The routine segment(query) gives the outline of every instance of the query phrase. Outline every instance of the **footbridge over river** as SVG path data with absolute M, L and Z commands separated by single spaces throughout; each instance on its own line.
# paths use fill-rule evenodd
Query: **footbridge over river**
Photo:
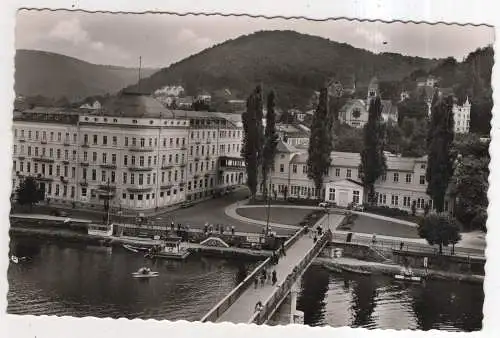
M 223 299 L 202 318 L 202 322 L 222 322 L 266 324 L 279 307 L 292 291 L 293 287 L 315 258 L 332 238 L 325 215 L 315 226 L 321 225 L 323 232 L 322 236 L 315 241 L 305 227 L 301 229 L 285 243 L 286 255 L 281 257 L 277 265 L 272 265 L 270 257 L 262 263 Z M 254 280 L 262 274 L 262 270 L 267 268 L 271 273 L 274 269 L 277 274 L 277 282 L 274 286 L 267 282 L 262 286 L 254 287 Z M 260 301 L 263 305 L 263 309 L 259 312 L 255 312 L 255 306 Z

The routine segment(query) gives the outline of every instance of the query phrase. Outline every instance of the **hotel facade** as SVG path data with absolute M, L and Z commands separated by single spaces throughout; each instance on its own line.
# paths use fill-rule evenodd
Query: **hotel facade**
M 427 182 L 425 178 L 427 161 L 427 157 L 413 158 L 407 158 L 386 154 L 387 172 L 375 184 L 375 192 L 378 205 L 405 210 L 411 212 L 413 202 L 418 213 L 423 213 L 426 203 L 432 208 L 432 199 L 426 194 Z M 366 192 L 361 182 L 359 170 L 361 159 L 359 153 L 331 152 L 331 165 L 324 179 L 321 195 L 322 200 L 333 202 L 342 207 L 346 207 L 351 203 L 362 204 L 367 200 Z M 285 196 L 285 190 L 288 197 L 307 199 L 316 196 L 316 192 L 313 181 L 307 177 L 307 150 L 295 147 L 280 141 L 270 181 L 270 191 L 276 191 L 278 196 Z M 445 211 L 452 211 L 453 204 L 446 197 L 445 204 Z M 258 191 L 262 193 L 262 186 Z
M 34 177 L 44 191 L 46 199 L 56 202 L 82 204 L 94 207 L 103 206 L 103 199 L 110 199 L 110 207 L 137 210 L 145 210 L 170 206 L 184 202 L 200 200 L 226 191 L 237 185 L 244 184 L 244 166 L 240 154 L 243 133 L 240 116 L 231 114 L 169 110 L 152 97 L 134 94 L 122 94 L 103 106 L 99 111 L 82 110 L 64 111 L 48 108 L 38 108 L 14 112 L 13 127 L 14 144 L 13 149 L 13 171 L 12 184 L 15 189 L 26 176 Z

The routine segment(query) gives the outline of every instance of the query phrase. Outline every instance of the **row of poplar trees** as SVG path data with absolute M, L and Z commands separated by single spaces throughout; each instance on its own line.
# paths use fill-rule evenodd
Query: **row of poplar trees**
M 261 180 L 261 184 L 265 197 L 268 193 L 267 185 L 269 173 L 274 164 L 278 140 L 276 129 L 275 96 L 274 91 L 270 91 L 267 96 L 267 103 L 266 126 L 263 128 L 263 114 L 264 96 L 262 86 L 258 85 L 247 99 L 247 109 L 242 115 L 243 128 L 244 132 L 243 136 L 242 155 L 245 162 L 247 177 L 247 185 L 250 191 L 251 199 L 255 200 L 260 175 Z
M 252 199 L 255 199 L 260 177 L 264 195 L 267 196 L 267 189 L 269 173 L 274 164 L 278 139 L 276 130 L 275 95 L 274 90 L 268 93 L 266 103 L 267 107 L 266 126 L 263 126 L 263 115 L 264 97 L 262 86 L 258 85 L 247 99 L 247 109 L 242 116 L 244 132 L 242 155 L 245 161 L 247 176 L 247 183 Z M 454 135 L 454 125 L 452 109 L 453 101 L 451 97 L 441 97 L 436 93 L 433 99 L 427 141 L 428 164 L 426 169 L 427 193 L 432 198 L 434 206 L 437 212 L 442 212 L 444 208 L 444 198 L 453 173 L 454 157 L 452 147 Z M 312 120 L 307 165 L 307 176 L 314 182 L 316 198 L 321 199 L 321 193 L 324 180 L 332 163 L 330 154 L 333 150 L 333 127 L 336 120 L 330 110 L 331 104 L 328 100 L 336 100 L 340 98 L 331 96 L 327 87 L 321 89 L 317 106 Z M 364 186 L 367 190 L 367 202 L 372 205 L 377 203 L 374 187 L 375 182 L 386 173 L 387 168 L 384 148 L 386 137 L 386 128 L 381 116 L 383 107 L 379 96 L 370 101 L 368 121 L 364 128 L 364 148 L 361 154 L 360 177 Z

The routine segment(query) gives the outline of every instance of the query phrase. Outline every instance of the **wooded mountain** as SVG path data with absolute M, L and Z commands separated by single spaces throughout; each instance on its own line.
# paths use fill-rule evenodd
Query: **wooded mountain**
M 138 78 L 138 70 L 134 68 L 129 68 L 113 66 L 92 64 L 75 58 L 55 53 L 32 50 L 17 50 L 15 58 L 15 91 L 17 95 L 30 96 L 40 96 L 57 99 L 65 97 L 70 101 L 79 101 L 89 96 L 112 94 L 131 84 L 136 83 Z M 141 69 L 142 76 L 149 76 L 157 69 Z
M 390 53 L 377 54 L 342 43 L 335 42 L 321 37 L 302 34 L 292 31 L 261 31 L 216 45 L 159 71 L 148 78 L 143 78 L 140 83 L 140 91 L 151 92 L 166 85 L 179 84 L 184 86 L 188 95 L 194 95 L 202 90 L 210 92 L 226 88 L 244 100 L 255 86 L 262 82 L 266 90 L 272 87 L 277 91 L 278 105 L 282 108 L 305 108 L 313 92 L 323 86 L 326 80 L 331 78 L 351 80 L 355 78 L 357 87 L 365 87 L 373 76 L 377 76 L 381 81 L 401 80 L 417 69 L 429 70 L 438 64 L 439 60 L 433 60 Z M 134 85 L 128 90 L 138 90 Z

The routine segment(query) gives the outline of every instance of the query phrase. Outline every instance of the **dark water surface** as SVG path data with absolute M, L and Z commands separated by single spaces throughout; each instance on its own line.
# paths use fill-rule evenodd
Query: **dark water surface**
M 297 309 L 304 312 L 304 324 L 315 326 L 330 325 L 336 327 L 346 326 L 370 328 L 399 329 L 415 329 L 424 330 L 435 329 L 451 331 L 473 331 L 482 329 L 482 310 L 484 298 L 483 285 L 443 281 L 427 281 L 423 284 L 398 282 L 388 277 L 378 275 L 366 276 L 347 273 L 346 274 L 332 273 L 319 266 L 311 266 L 302 279 L 302 289 L 298 299 Z
M 243 279 L 256 263 L 213 258 L 190 257 L 184 262 L 161 260 L 153 263 L 140 255 L 128 252 L 121 248 L 105 248 L 76 243 L 72 244 L 57 242 L 48 243 L 24 238 L 11 238 L 11 251 L 19 256 L 31 257 L 30 261 L 10 265 L 8 272 L 9 287 L 7 312 L 14 314 L 55 315 L 138 318 L 198 320 Z M 302 288 L 297 308 L 305 313 L 305 324 L 311 325 L 352 326 L 372 328 L 419 329 L 435 329 L 469 331 L 481 329 L 483 301 L 484 297 L 482 285 L 448 282 L 427 281 L 425 285 L 398 283 L 387 277 L 332 273 L 318 266 L 311 266 L 302 279 Z M 138 280 L 131 277 L 131 273 L 146 264 L 160 273 L 159 277 L 148 280 Z

